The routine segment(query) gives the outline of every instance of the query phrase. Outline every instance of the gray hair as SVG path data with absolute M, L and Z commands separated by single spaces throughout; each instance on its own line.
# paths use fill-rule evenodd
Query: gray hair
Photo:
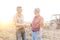
M 39 8 L 35 8 L 35 10 L 40 11 L 40 9 Z
M 17 8 L 23 8 L 21 6 L 17 6 Z

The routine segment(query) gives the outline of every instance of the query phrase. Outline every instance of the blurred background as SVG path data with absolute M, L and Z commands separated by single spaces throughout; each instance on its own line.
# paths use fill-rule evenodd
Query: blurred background
M 0 0 L 0 40 L 16 40 L 15 33 L 16 33 L 16 29 L 14 25 L 13 24 L 13 19 L 16 13 L 16 7 L 18 6 L 22 6 L 23 12 L 22 13 L 24 16 L 24 20 L 26 24 L 29 24 L 30 24 L 34 16 L 34 9 L 36 8 L 40 8 L 40 14 L 44 19 L 44 24 L 42 33 L 43 39 L 44 40 L 59 40 L 60 38 L 59 34 L 60 36 L 60 30 L 59 32 L 60 28 L 60 0 Z M 30 34 L 26 34 L 30 37 L 26 40 L 32 40 L 31 39 L 31 30 L 30 31 L 29 30 Z M 30 30 L 30 26 L 28 25 L 27 25 L 27 29 L 28 27 Z M 27 31 L 27 33 L 28 33 L 28 32 Z M 29 39 L 29 38 L 30 38 L 30 39 Z

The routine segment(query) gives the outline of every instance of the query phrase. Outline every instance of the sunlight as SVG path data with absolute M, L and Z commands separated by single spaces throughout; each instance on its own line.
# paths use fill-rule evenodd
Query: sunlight
M 3 24 L 7 24 L 11 22 L 12 21 L 12 17 L 8 15 L 8 17 L 6 13 L 6 15 L 1 15 L 0 17 L 1 21 Z
M 10 19 L 6 18 L 0 19 L 3 21 L 1 22 L 5 24 L 8 23 Z
M 17 6 L 22 6 L 22 9 L 23 9 L 24 21 L 28 21 L 31 22 L 34 16 L 34 12 L 33 12 L 35 8 L 40 8 L 41 11 L 40 11 L 41 16 L 44 18 L 44 21 L 49 21 L 51 16 L 54 14 L 57 14 L 57 13 L 60 14 L 60 11 L 59 10 L 60 10 L 60 6 L 59 6 L 59 3 L 56 0 L 54 1 L 54 0 L 50 0 L 48 1 L 48 0 L 45 1 L 44 0 L 24 0 L 22 1 L 22 0 L 5 0 L 5 1 L 4 0 L 0 1 L 0 4 L 2 4 L 2 5 L 0 5 L 0 19 L 3 23 L 5 23 L 5 24 L 11 21 L 16 13 L 16 8 Z M 4 1 L 4 2 L 3 2 Z M 54 2 L 54 3 L 53 3 Z M 56 4 L 57 3 L 57 4 Z M 58 5 L 57 5 L 58 4 Z

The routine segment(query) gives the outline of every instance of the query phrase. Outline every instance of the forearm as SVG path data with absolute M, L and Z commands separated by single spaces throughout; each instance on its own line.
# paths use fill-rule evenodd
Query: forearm
M 42 24 L 40 24 L 39 27 L 39 34 L 41 32 L 42 28 Z
M 40 34 L 41 28 L 40 26 L 38 33 Z

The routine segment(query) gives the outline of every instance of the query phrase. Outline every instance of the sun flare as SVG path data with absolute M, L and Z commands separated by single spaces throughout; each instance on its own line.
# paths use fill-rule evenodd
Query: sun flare
M 4 15 L 0 17 L 1 21 L 3 24 L 7 24 L 11 22 L 12 19 L 10 19 L 12 18 L 6 15 L 5 17 Z

